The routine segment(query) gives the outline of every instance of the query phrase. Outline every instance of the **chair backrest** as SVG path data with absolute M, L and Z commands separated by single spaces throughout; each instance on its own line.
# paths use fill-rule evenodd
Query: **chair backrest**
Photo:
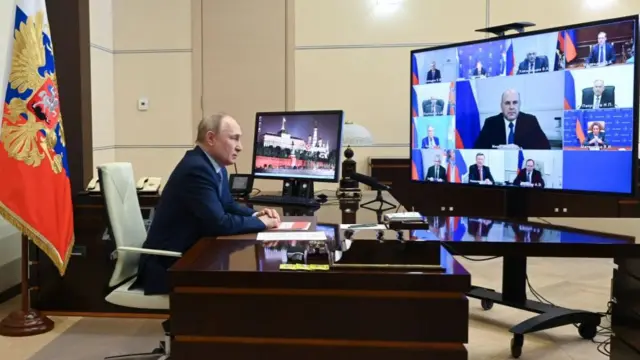
M 100 186 L 107 212 L 111 237 L 115 242 L 117 248 L 125 246 L 130 247 L 141 248 L 146 238 L 146 230 L 138 199 L 132 166 L 131 163 L 119 162 L 98 165 L 98 174 L 100 181 Z M 137 274 L 140 254 L 131 252 L 119 252 L 115 268 L 108 286 L 115 286 L 131 278 Z

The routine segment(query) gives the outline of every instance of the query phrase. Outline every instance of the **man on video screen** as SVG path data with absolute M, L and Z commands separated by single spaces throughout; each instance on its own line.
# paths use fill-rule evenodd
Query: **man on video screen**
M 436 68 L 436 63 L 434 60 L 431 64 L 431 67 L 427 74 L 426 84 L 434 83 L 438 83 L 441 82 L 441 74 L 440 70 Z
M 593 84 L 593 92 L 587 92 L 585 96 L 583 96 L 581 105 L 579 109 L 592 109 L 611 108 L 615 106 L 613 98 L 613 92 L 605 92 L 605 84 L 603 80 L 595 80 Z
M 537 119 L 534 115 L 528 114 L 520 111 L 520 95 L 515 89 L 509 89 L 502 94 L 501 101 L 501 114 L 489 117 L 485 121 L 481 131 L 474 145 L 474 149 L 550 149 L 550 144 L 545 134 L 542 130 Z
M 527 54 L 527 58 L 519 64 L 517 75 L 526 74 L 532 74 L 540 72 L 548 72 L 549 68 L 548 61 L 543 57 L 538 57 L 536 51 L 529 51 Z
M 616 57 L 615 49 L 611 43 L 607 41 L 607 34 L 604 32 L 600 32 L 597 37 L 597 44 L 593 46 L 590 54 L 588 60 L 589 64 L 602 66 L 605 65 L 609 65 L 615 63 Z
M 516 177 L 513 182 L 514 185 L 524 187 L 538 187 L 545 188 L 545 183 L 541 172 L 535 169 L 535 163 L 533 159 L 528 159 L 525 163 L 525 169 L 521 169 Z

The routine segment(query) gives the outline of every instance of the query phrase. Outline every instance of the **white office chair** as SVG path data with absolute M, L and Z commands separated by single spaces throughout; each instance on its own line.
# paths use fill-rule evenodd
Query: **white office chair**
M 149 249 L 143 249 L 142 246 L 146 238 L 146 230 L 137 195 L 132 165 L 130 163 L 116 162 L 98 166 L 98 175 L 109 221 L 109 231 L 116 245 L 116 250 L 114 254 L 117 258 L 115 268 L 109 283 L 109 287 L 117 287 L 108 294 L 105 300 L 116 305 L 133 308 L 152 309 L 169 309 L 169 295 L 145 295 L 142 290 L 130 289 L 136 278 L 140 255 L 145 254 L 176 257 L 181 257 L 182 253 Z M 164 323 L 165 341 L 161 342 L 159 348 L 155 349 L 150 353 L 123 355 L 104 358 L 124 360 L 142 359 L 165 360 L 169 358 L 170 350 L 170 338 L 168 323 Z

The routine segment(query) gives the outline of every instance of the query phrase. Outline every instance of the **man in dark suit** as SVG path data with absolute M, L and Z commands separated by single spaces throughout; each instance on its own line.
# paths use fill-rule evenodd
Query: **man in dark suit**
M 527 54 L 527 58 L 519 64 L 517 75 L 524 74 L 531 74 L 541 72 L 548 72 L 549 70 L 548 62 L 543 58 L 537 57 L 537 53 L 535 51 L 531 51 Z
M 616 59 L 615 47 L 611 43 L 607 43 L 607 36 L 605 32 L 599 32 L 597 39 L 598 43 L 592 47 L 592 49 L 588 59 L 588 63 L 592 65 L 609 65 L 615 63 Z
M 585 90 L 580 109 L 590 109 L 611 108 L 615 107 L 613 96 L 613 92 L 605 92 L 605 85 L 603 80 L 595 80 L 594 83 L 592 92 L 588 91 L 588 88 Z
M 437 83 L 441 82 L 441 74 L 440 70 L 436 68 L 436 64 L 435 61 L 431 63 L 431 67 L 427 74 L 426 84 L 433 83 Z
M 441 155 L 436 155 L 434 159 L 434 164 L 427 169 L 427 172 L 425 177 L 425 181 L 438 182 L 448 182 L 447 177 L 446 168 L 441 165 Z
M 430 125 L 427 130 L 428 132 L 427 136 L 424 138 L 422 140 L 421 148 L 425 149 L 432 148 L 436 149 L 440 147 L 439 139 L 438 137 L 434 135 L 434 128 Z
M 143 248 L 173 251 L 184 253 L 196 243 L 199 238 L 206 237 L 257 232 L 277 227 L 281 218 L 272 208 L 257 212 L 234 201 L 230 192 L 225 166 L 234 164 L 242 146 L 240 141 L 241 131 L 239 124 L 230 116 L 225 114 L 216 114 L 202 120 L 198 126 L 196 144 L 194 149 L 187 151 L 170 176 L 163 190 Z M 146 295 L 167 294 L 170 290 L 167 270 L 178 259 L 152 255 L 143 255 L 140 260 L 138 278 L 134 286 L 143 288 Z
M 444 105 L 444 101 L 440 99 L 436 99 L 435 97 L 431 97 L 430 99 L 424 100 L 422 104 L 423 110 L 423 116 L 438 116 L 443 115 Z
M 467 231 L 469 235 L 473 236 L 475 241 L 481 241 L 488 236 L 491 229 L 493 225 L 493 221 L 488 219 L 468 218 L 467 223 Z
M 550 149 L 550 144 L 545 134 L 542 130 L 535 115 L 520 112 L 520 94 L 516 91 L 511 89 L 504 92 L 501 99 L 501 114 L 489 117 L 485 121 L 481 131 L 474 145 L 474 149 L 491 149 L 495 148 L 502 149 Z
M 544 188 L 545 184 L 541 171 L 535 169 L 535 163 L 532 159 L 528 159 L 525 163 L 525 169 L 520 169 L 520 170 L 513 183 L 514 185 L 524 187 L 537 187 Z
M 479 152 L 476 156 L 476 163 L 469 167 L 469 176 L 468 174 L 469 183 L 473 183 L 491 185 L 495 182 L 493 178 L 489 167 L 484 165 L 485 155 Z
M 486 70 L 483 66 L 482 62 L 481 61 L 477 61 L 475 68 L 472 70 L 471 75 L 473 77 L 477 77 L 486 76 L 487 74 Z

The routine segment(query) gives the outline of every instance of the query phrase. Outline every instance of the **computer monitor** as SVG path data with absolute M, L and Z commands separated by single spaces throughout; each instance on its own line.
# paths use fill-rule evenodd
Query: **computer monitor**
M 264 112 L 256 113 L 256 119 L 252 173 L 255 178 L 283 180 L 283 195 L 313 197 L 313 182 L 338 182 L 343 121 L 343 110 L 338 110 L 326 111 Z
M 518 193 L 533 191 L 549 191 L 622 196 L 634 196 L 636 188 L 636 172 L 638 136 L 639 71 L 634 56 L 637 50 L 638 16 L 625 17 L 411 51 L 410 139 L 411 147 L 412 180 L 418 182 L 521 189 Z

